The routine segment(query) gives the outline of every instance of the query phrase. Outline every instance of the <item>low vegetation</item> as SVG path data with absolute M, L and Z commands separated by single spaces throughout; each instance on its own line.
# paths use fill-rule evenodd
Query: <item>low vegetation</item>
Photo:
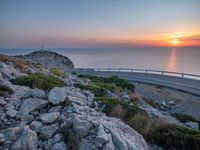
M 79 75 L 80 78 L 86 78 L 91 80 L 91 82 L 97 85 L 103 86 L 104 88 L 108 88 L 109 91 L 110 89 L 111 88 L 118 87 L 124 90 L 129 90 L 133 92 L 134 92 L 134 88 L 135 88 L 133 84 L 132 84 L 126 80 L 120 78 L 116 76 L 108 77 L 101 77 L 86 75 Z
M 57 78 L 53 76 L 49 76 L 39 73 L 32 73 L 27 76 L 21 77 L 11 81 L 11 82 L 15 83 L 14 84 L 27 86 L 31 88 L 37 88 L 48 91 L 53 88 L 56 87 L 61 87 L 66 85 L 66 83 L 60 79 Z
M 176 125 L 164 125 L 166 126 L 161 126 L 153 129 L 149 135 L 148 140 L 152 143 L 154 143 L 164 148 L 165 149 L 172 149 L 191 150 L 196 150 L 200 149 L 200 131 L 198 130 L 191 129 L 184 127 Z
M 147 103 L 152 106 L 152 107 L 156 109 L 160 109 L 158 104 L 152 100 L 150 99 L 145 99 L 146 103 Z
M 53 75 L 63 78 L 65 77 L 65 75 L 64 71 L 60 70 L 62 69 L 55 68 L 51 68 L 50 71 Z
M 172 114 L 172 115 L 177 118 L 180 122 L 184 123 L 187 122 L 191 122 L 189 121 L 194 122 L 199 122 L 196 118 L 190 115 L 183 114 L 179 113 L 176 113 Z
M 5 85 L 0 85 L 0 96 L 4 97 L 8 97 L 10 95 L 14 93 L 14 90 L 9 87 Z

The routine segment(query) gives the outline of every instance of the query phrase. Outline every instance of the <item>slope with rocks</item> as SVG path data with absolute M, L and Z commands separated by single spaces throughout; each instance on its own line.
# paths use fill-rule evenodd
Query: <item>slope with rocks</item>
M 75 83 L 87 84 L 83 81 L 68 72 L 64 78 L 56 77 L 58 81 L 61 80 L 67 84 L 61 87 L 55 87 L 50 90 L 37 89 L 37 86 L 44 88 L 40 84 L 36 84 L 35 80 L 38 75 L 33 73 L 38 70 L 32 65 L 26 65 L 29 67 L 29 72 L 21 74 L 21 70 L 11 63 L 3 62 L 4 66 L 0 71 L 2 74 L 7 65 L 12 66 L 15 72 L 15 76 L 12 72 L 8 71 L 6 76 L 1 77 L 0 88 L 0 116 L 1 120 L 0 125 L 0 149 L 26 150 L 30 149 L 34 150 L 39 149 L 52 150 L 79 149 L 84 150 L 88 149 L 121 150 L 127 149 L 128 150 L 148 150 L 149 148 L 145 140 L 139 133 L 119 119 L 106 116 L 106 114 L 99 111 L 98 106 L 94 98 L 94 94 L 87 90 L 81 90 L 72 86 Z M 14 80 L 19 79 L 23 84 L 21 85 L 14 85 L 10 80 L 10 79 Z M 22 85 L 25 84 L 30 86 L 31 80 L 30 75 L 32 75 L 36 78 L 33 79 L 34 88 Z M 44 77 L 48 78 L 51 73 L 48 69 L 45 69 Z M 37 82 L 45 82 L 42 80 L 38 80 Z M 25 83 L 24 81 L 30 82 L 29 84 Z

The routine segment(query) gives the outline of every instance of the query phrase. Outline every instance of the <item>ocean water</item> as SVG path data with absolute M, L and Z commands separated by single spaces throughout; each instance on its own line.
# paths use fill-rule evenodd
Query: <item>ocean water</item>
M 176 72 L 196 74 L 200 75 L 200 47 L 189 47 L 175 48 L 157 47 L 155 48 L 61 48 L 47 49 L 49 50 L 57 52 L 69 57 L 75 65 L 75 67 L 82 68 L 104 67 L 123 68 L 147 69 L 163 70 Z M 30 52 L 36 50 L 40 50 L 36 48 L 37 49 L 0 49 L 0 53 L 10 55 L 15 55 L 26 54 Z

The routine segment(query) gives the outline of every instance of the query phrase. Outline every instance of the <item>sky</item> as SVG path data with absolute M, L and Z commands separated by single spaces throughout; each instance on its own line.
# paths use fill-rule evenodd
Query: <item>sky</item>
M 123 47 L 146 46 L 200 46 L 200 0 L 0 0 L 0 48 L 32 48 L 41 47 L 41 45 L 51 48 L 66 48 L 109 47 Z

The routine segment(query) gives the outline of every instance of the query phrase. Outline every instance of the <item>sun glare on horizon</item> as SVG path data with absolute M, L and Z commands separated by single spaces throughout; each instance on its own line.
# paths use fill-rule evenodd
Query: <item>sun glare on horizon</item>
M 179 45 L 180 44 L 180 40 L 178 39 L 174 39 L 169 42 L 173 45 Z

